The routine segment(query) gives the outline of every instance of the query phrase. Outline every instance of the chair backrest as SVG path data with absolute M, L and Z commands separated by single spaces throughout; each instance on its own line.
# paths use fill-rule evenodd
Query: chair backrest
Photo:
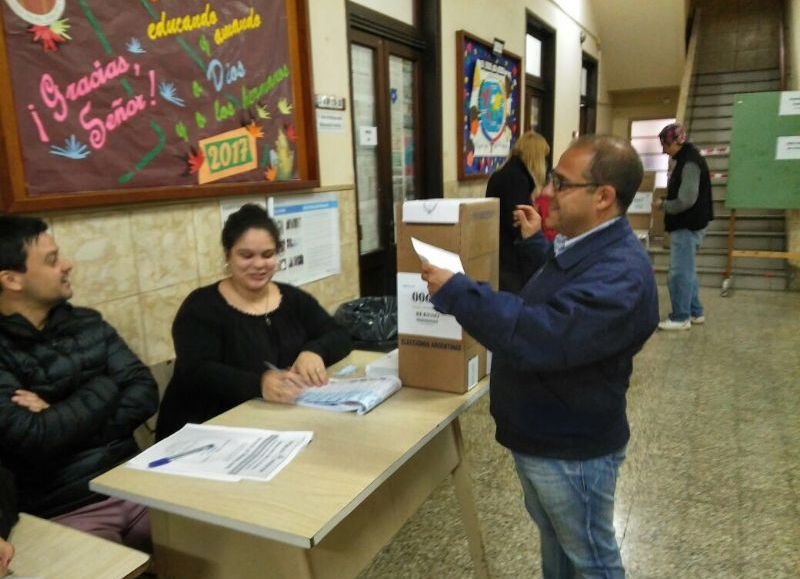
M 174 358 L 151 366 L 149 367 L 157 383 L 159 395 L 159 406 L 165 391 L 174 371 Z M 155 439 L 155 434 L 158 412 L 148 419 L 134 432 L 134 436 L 139 446 L 142 450 L 152 445 Z

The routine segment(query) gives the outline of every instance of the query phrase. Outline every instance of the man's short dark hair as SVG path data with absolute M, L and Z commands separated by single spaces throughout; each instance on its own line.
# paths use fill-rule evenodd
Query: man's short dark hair
M 7 270 L 26 272 L 27 249 L 48 227 L 47 223 L 41 219 L 34 217 L 10 215 L 0 215 L 0 271 Z
M 245 204 L 238 210 L 230 215 L 227 219 L 223 227 L 221 238 L 223 249 L 227 255 L 240 237 L 250 229 L 262 229 L 268 232 L 273 238 L 277 248 L 280 243 L 280 236 L 278 228 L 274 220 L 270 218 L 266 211 L 261 206 L 254 204 Z
M 589 181 L 596 183 L 613 186 L 616 191 L 616 201 L 621 214 L 625 214 L 635 195 L 642 181 L 643 175 L 643 167 L 640 157 L 629 141 L 618 137 L 607 135 L 586 135 L 575 140 L 569 147 L 590 149 L 594 154 L 591 163 L 584 176 Z

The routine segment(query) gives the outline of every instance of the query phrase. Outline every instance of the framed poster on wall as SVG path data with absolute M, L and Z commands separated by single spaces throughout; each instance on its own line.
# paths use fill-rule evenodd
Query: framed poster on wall
M 457 65 L 457 86 L 458 174 L 459 180 L 486 178 L 506 160 L 519 134 L 520 94 L 520 74 L 521 58 L 509 52 L 494 53 L 492 44 L 461 30 L 456 33 Z
M 6 0 L 0 7 L 0 113 L 4 142 L 0 152 L 0 186 L 4 211 L 37 211 L 157 200 L 295 190 L 318 185 L 317 149 L 312 104 L 306 0 L 252 0 L 248 3 L 213 0 L 190 3 L 179 0 L 41 0 Z

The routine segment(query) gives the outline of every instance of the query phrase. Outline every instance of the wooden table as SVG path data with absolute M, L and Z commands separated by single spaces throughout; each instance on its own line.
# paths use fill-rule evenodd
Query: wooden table
M 276 478 L 267 483 L 245 481 L 234 483 L 187 478 L 118 467 L 93 480 L 90 487 L 98 492 L 139 502 L 150 507 L 156 564 L 161 578 L 285 577 L 290 578 L 341 578 L 356 576 L 390 540 L 442 480 L 452 474 L 477 577 L 489 577 L 469 479 L 458 417 L 489 390 L 486 378 L 464 396 L 405 387 L 365 416 L 251 401 L 217 417 L 209 423 L 283 430 L 314 430 L 314 440 Z M 362 366 L 379 355 L 356 351 L 340 365 L 352 363 Z
M 50 521 L 31 516 L 23 513 L 12 531 L 9 540 L 15 548 L 15 554 L 10 567 L 13 573 L 10 577 L 34 577 L 43 579 L 124 579 L 137 576 L 144 571 L 150 558 L 147 554 Z

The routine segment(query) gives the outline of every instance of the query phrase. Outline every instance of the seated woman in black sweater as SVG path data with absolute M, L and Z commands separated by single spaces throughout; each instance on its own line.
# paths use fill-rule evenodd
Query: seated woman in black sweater
M 230 275 L 221 281 L 193 291 L 179 308 L 172 330 L 176 356 L 174 375 L 168 386 L 160 409 L 157 427 L 157 439 L 162 439 L 189 423 L 201 423 L 247 400 L 259 397 L 271 402 L 292 403 L 305 387 L 327 384 L 326 367 L 347 356 L 352 348 L 349 333 L 335 322 L 313 297 L 298 288 L 271 280 L 277 269 L 277 250 L 280 240 L 276 224 L 260 206 L 249 204 L 229 216 L 223 228 L 222 243 Z

